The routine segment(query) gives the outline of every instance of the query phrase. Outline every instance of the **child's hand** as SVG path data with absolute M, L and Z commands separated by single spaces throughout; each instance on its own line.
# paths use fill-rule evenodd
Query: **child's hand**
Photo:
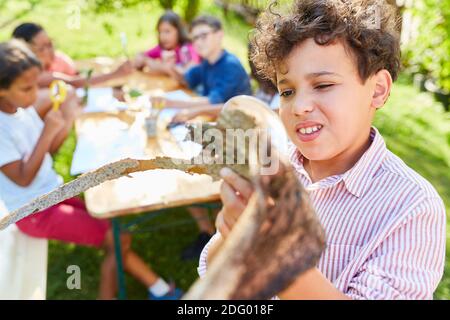
M 146 56 L 143 54 L 138 54 L 132 62 L 134 68 L 138 69 L 142 69 L 145 66 L 146 62 Z
M 184 123 L 195 118 L 201 114 L 197 111 L 193 110 L 183 109 L 183 110 L 179 112 L 172 118 L 171 122 L 176 123 Z
M 174 50 L 162 50 L 161 54 L 161 58 L 162 62 L 173 65 L 176 63 L 176 54 Z
M 134 65 L 132 61 L 128 60 L 127 60 L 118 67 L 114 72 L 115 76 L 120 77 L 126 76 L 130 74 L 134 71 Z
M 61 111 L 60 110 L 56 110 L 56 111 L 52 109 L 46 115 L 44 119 L 44 134 L 48 135 L 53 138 L 64 128 L 65 122 Z
M 82 112 L 81 99 L 76 95 L 76 91 L 72 88 L 74 87 L 69 87 L 65 101 L 62 103 L 60 108 L 63 118 L 68 121 L 72 121 L 73 122 Z
M 220 173 L 224 180 L 221 186 L 220 194 L 223 205 L 222 209 L 218 214 L 216 220 L 216 228 L 225 239 L 244 210 L 253 192 L 253 187 L 249 182 L 228 168 L 223 168 Z
M 158 109 L 169 108 L 176 107 L 177 105 L 177 101 L 168 99 L 163 96 L 159 95 L 154 95 L 156 96 L 151 96 L 150 99 L 153 108 Z

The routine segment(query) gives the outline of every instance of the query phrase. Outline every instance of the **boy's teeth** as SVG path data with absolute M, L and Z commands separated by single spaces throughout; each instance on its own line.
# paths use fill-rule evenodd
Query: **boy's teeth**
M 311 127 L 304 128 L 300 128 L 299 130 L 301 134 L 310 134 L 317 131 L 321 129 L 323 127 L 320 125 Z

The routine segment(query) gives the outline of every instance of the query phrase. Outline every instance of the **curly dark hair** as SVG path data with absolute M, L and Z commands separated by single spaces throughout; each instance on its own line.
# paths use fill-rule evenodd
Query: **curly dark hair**
M 394 81 L 397 77 L 400 69 L 399 19 L 394 8 L 382 0 L 296 0 L 290 9 L 285 12 L 275 12 L 278 3 L 274 1 L 260 17 L 250 38 L 253 49 L 251 58 L 259 73 L 276 84 L 276 66 L 285 59 L 294 48 L 307 39 L 312 38 L 319 45 L 326 45 L 341 41 L 355 59 L 359 75 L 363 83 L 372 75 L 384 68 L 389 71 Z

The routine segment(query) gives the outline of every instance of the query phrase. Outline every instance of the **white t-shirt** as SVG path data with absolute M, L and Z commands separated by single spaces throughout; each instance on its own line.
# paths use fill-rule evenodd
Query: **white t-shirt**
M 10 163 L 30 157 L 44 128 L 44 124 L 33 106 L 25 109 L 19 108 L 15 114 L 10 114 L 0 111 L 0 167 Z M 62 184 L 63 180 L 52 168 L 52 159 L 49 153 L 47 153 L 39 170 L 33 182 L 28 187 L 22 187 L 16 184 L 0 171 L 0 195 L 9 211 L 13 211 L 29 202 L 35 198 L 49 192 Z

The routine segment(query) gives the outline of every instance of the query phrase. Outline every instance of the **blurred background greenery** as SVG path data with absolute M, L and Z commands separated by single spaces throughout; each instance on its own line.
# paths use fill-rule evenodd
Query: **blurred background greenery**
M 434 185 L 444 200 L 448 214 L 450 207 L 450 115 L 448 111 L 450 84 L 450 1 L 430 0 L 395 0 L 390 2 L 396 5 L 402 22 L 402 55 L 404 70 L 395 85 L 388 103 L 377 115 L 375 124 L 386 139 L 389 148 Z M 15 25 L 24 21 L 32 21 L 42 24 L 60 49 L 75 59 L 83 59 L 98 56 L 120 57 L 122 53 L 119 34 L 125 31 L 128 37 L 130 53 L 136 53 L 150 47 L 156 43 L 155 24 L 165 8 L 172 8 L 189 22 L 197 13 L 207 13 L 220 17 L 224 23 L 226 49 L 237 55 L 248 70 L 247 53 L 247 38 L 258 14 L 269 1 L 199 0 L 20 0 L 13 1 L 0 0 L 0 41 L 8 40 Z M 103 254 L 97 250 L 51 241 L 49 250 L 47 299 L 96 299 L 99 279 L 99 267 Z M 167 279 L 173 279 L 184 289 L 188 288 L 196 278 L 197 261 L 186 262 L 180 260 L 179 255 L 182 249 L 196 238 L 197 230 L 195 224 L 189 224 L 155 231 L 151 233 L 137 233 L 134 237 L 133 248 L 160 274 Z M 67 180 L 71 179 L 69 172 L 72 156 L 76 141 L 72 133 L 55 158 L 55 168 Z M 450 299 L 450 246 L 447 245 L 445 274 L 435 294 L 435 299 Z M 79 265 L 82 271 L 82 290 L 68 290 L 66 286 L 66 267 L 73 264 Z M 146 224 L 156 226 L 189 217 L 185 209 L 174 209 Z M 127 277 L 128 298 L 146 299 L 146 290 L 132 278 Z M 447 226 L 447 244 L 450 244 L 450 226 Z

